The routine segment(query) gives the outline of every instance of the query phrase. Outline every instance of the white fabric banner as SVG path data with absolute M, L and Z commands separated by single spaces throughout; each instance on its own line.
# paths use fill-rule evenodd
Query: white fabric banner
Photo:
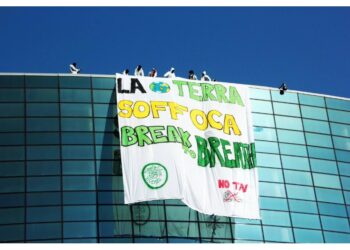
M 122 167 L 125 197 L 125 203 L 129 204 L 137 202 L 164 199 L 180 199 L 191 208 L 204 214 L 255 219 L 260 219 L 258 198 L 259 192 L 255 150 L 249 96 L 249 89 L 246 85 L 215 82 L 194 81 L 181 78 L 166 78 L 136 77 L 117 74 L 116 79 L 117 100 Z

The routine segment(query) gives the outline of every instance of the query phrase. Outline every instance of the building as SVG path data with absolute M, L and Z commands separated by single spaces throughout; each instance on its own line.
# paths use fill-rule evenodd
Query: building
M 278 90 L 251 85 L 251 97 L 260 183 L 260 201 L 262 221 L 209 216 L 197 213 L 177 200 L 170 200 L 140 203 L 132 206 L 123 205 L 123 187 L 118 148 L 119 142 L 115 119 L 115 79 L 113 75 L 23 74 L 0 74 L 0 242 L 185 242 L 189 243 L 210 242 L 350 242 L 350 99 L 290 91 L 281 96 Z

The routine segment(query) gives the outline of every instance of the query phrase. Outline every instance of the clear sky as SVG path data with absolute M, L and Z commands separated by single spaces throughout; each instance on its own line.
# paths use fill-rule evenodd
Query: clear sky
M 139 7 L 135 8 L 123 7 L 36 8 L 16 8 L 0 7 L 0 72 L 66 73 L 71 62 L 76 61 L 84 74 L 113 74 L 128 68 L 133 72 L 136 65 L 141 64 L 147 74 L 152 67 L 156 67 L 161 75 L 171 67 L 175 67 L 178 76 L 186 77 L 188 70 L 192 69 L 199 75 L 203 69 L 213 78 L 222 81 L 277 87 L 283 81 L 287 82 L 290 89 L 340 96 L 350 97 L 350 7 L 341 8 L 253 7 L 248 8 L 236 7 Z

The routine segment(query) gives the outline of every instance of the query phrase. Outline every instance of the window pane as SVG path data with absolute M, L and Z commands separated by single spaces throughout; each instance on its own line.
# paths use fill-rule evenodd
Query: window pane
M 350 122 L 350 117 L 349 112 L 333 110 L 328 110 L 328 112 L 329 120 L 334 122 L 347 123 L 349 124 Z
M 30 191 L 59 191 L 61 187 L 61 178 L 59 177 L 28 177 L 27 180 L 27 190 Z
M 62 158 L 65 159 L 94 159 L 94 150 L 92 146 L 62 146 Z
M 302 123 L 300 118 L 287 117 L 277 116 L 277 115 L 275 116 L 276 122 L 276 127 L 278 128 L 296 130 L 302 130 Z
M 339 203 L 344 203 L 343 196 L 341 191 L 321 188 L 315 188 L 316 194 L 318 201 L 330 202 Z
M 106 104 L 94 104 L 94 116 L 97 117 L 112 117 L 116 116 L 117 112 L 117 111 L 114 105 Z
M 339 172 L 341 175 L 345 175 L 350 176 L 350 164 L 348 163 L 344 163 L 338 162 Z
M 280 143 L 280 148 L 281 154 L 283 154 L 299 156 L 307 157 L 307 151 L 305 146 L 300 145 L 296 145 Z
M 276 132 L 275 129 L 259 127 L 254 127 L 254 138 L 257 140 L 264 140 L 275 141 L 277 140 L 276 136 Z
M 299 100 L 300 104 L 310 105 L 313 106 L 325 107 L 325 102 L 323 97 L 317 96 L 307 95 L 303 94 L 299 94 Z
M 300 229 L 296 229 L 295 227 L 294 232 L 295 238 L 297 243 L 323 243 L 323 239 L 322 232 L 320 231 L 312 230 Z
M 232 227 L 234 227 L 234 238 L 237 239 L 247 239 L 258 240 L 262 240 L 262 231 L 260 226 L 252 225 L 244 225 L 236 224 Z
M 295 184 L 308 185 L 312 185 L 312 182 L 311 175 L 309 172 L 305 172 L 289 170 L 284 170 L 284 174 L 285 180 L 286 183 Z
M 308 145 L 318 146 L 327 147 L 333 147 L 332 142 L 332 141 L 331 137 L 327 135 L 323 135 L 310 133 L 305 133 L 306 139 Z
M 91 102 L 91 92 L 90 90 L 78 89 L 62 89 L 61 88 L 60 93 L 61 102 Z
M 27 109 L 27 116 L 58 116 L 59 114 L 58 109 L 59 111 L 58 104 L 56 103 L 50 103 L 52 104 L 46 103 L 42 104 L 34 103 L 29 103 L 26 105 Z
M 255 100 L 251 100 L 252 110 L 253 112 L 264 113 L 271 113 L 272 115 L 272 107 L 271 102 L 267 101 Z
M 20 223 L 24 223 L 24 208 L 3 208 L 1 209 L 0 210 L 0 224 L 11 224 Z
M 281 165 L 279 155 L 271 154 L 257 153 L 257 165 L 259 166 L 263 166 L 277 168 L 281 168 Z
M 262 210 L 261 213 L 262 219 L 262 223 L 265 225 L 270 225 L 287 226 L 291 226 L 290 220 L 289 217 L 289 213 L 287 212 L 268 211 L 266 211 Z
M 296 93 L 286 92 L 282 95 L 278 92 L 280 91 L 271 91 L 272 99 L 274 101 L 284 102 L 291 103 L 298 103 L 298 97 Z
M 278 155 L 278 147 L 277 143 L 273 142 L 257 141 L 255 141 L 256 151 L 258 152 L 273 153 L 277 153 Z
M 96 118 L 94 120 L 95 131 L 102 132 L 113 132 L 114 129 L 116 129 L 116 126 L 115 128 L 113 119 L 109 118 L 110 119 Z
M 0 76 L 0 87 L 3 88 L 5 87 L 16 88 L 24 87 L 24 76 L 22 75 L 15 75 L 11 76 L 7 75 L 8 76 L 4 75 Z
M 314 184 L 316 186 L 330 188 L 334 188 L 341 189 L 339 177 L 338 176 L 322 174 L 314 173 L 313 172 Z
M 95 177 L 93 176 L 70 176 L 67 176 L 63 177 L 63 189 L 66 190 L 94 190 L 96 189 L 95 184 Z
M 26 97 L 27 102 L 57 102 L 58 100 L 58 90 L 56 89 L 27 89 L 26 92 Z
M 0 175 L 1 177 L 18 176 L 23 176 L 25 175 L 24 166 L 24 162 L 0 162 Z
M 59 144 L 59 133 L 27 133 L 27 144 L 32 145 L 37 145 L 54 144 Z
M 306 131 L 310 132 L 314 132 L 321 133 L 330 134 L 330 131 L 328 122 L 322 121 L 311 120 L 307 119 L 303 119 L 304 129 Z
M 3 117 L 19 117 L 24 116 L 24 104 L 20 103 L 12 103 L 14 104 L 8 103 L 0 103 L 0 116 Z
M 350 190 L 350 178 L 346 177 L 341 177 L 342 185 L 343 189 L 348 190 Z
M 25 200 L 25 195 L 23 194 L 1 194 L 1 191 L 0 194 L 0 207 L 14 207 L 23 206 L 25 205 L 24 198 Z
M 83 174 L 81 175 L 88 174 L 94 174 L 95 172 L 95 168 L 94 161 L 63 161 L 63 174 L 66 175 L 78 175 Z
M 91 204 L 96 204 L 96 192 L 63 192 L 63 203 L 66 205 L 71 205 L 78 204 L 76 205 Z M 101 218 L 102 217 L 98 218 L 101 219 Z
M 91 118 L 62 118 L 61 121 L 62 131 L 93 131 L 92 120 Z
M 22 89 L 1 89 L 0 92 L 0 102 L 23 102 L 24 100 L 24 90 Z
M 273 116 L 271 115 L 262 114 L 252 113 L 252 118 L 254 126 L 271 127 L 275 127 L 275 124 Z
M 27 211 L 27 217 L 26 217 L 28 222 L 50 222 L 61 221 L 61 207 L 59 206 L 51 206 L 49 207 L 28 207 L 26 211 Z
M 33 88 L 31 87 L 37 88 L 35 87 L 46 88 L 57 88 L 58 86 L 58 77 L 56 76 L 26 76 L 26 87 L 29 88 Z
M 344 150 L 350 150 L 350 138 L 345 138 L 333 136 L 334 148 Z
M 319 210 L 320 210 L 320 214 L 334 216 L 334 215 L 339 216 L 347 217 L 347 214 L 345 205 L 335 204 L 318 202 Z
M 286 169 L 304 170 L 308 171 L 310 170 L 308 158 L 299 157 L 291 156 L 286 156 L 282 155 L 281 158 L 282 158 L 283 168 Z
M 120 143 L 119 138 L 114 135 L 114 133 L 110 133 L 104 132 L 106 133 L 94 133 L 95 135 L 95 144 L 113 145 L 119 145 Z
M 116 93 L 112 90 L 94 90 L 93 93 L 93 97 L 94 103 L 107 103 L 116 104 Z
M 298 199 L 311 200 L 315 200 L 314 188 L 305 186 L 290 185 L 286 185 L 287 192 L 288 196 L 288 198 L 293 199 Z
M 77 237 L 75 238 L 86 237 L 96 237 L 96 230 L 97 232 L 96 226 L 96 222 L 65 222 L 64 225 L 64 237 L 67 238 L 72 238 Z
M 287 199 L 277 198 L 261 197 L 259 198 L 260 202 L 260 208 L 262 209 L 277 210 L 281 210 L 288 211 Z
M 56 160 L 60 159 L 60 150 L 59 146 L 28 146 L 27 149 L 27 159 L 30 160 L 48 160 L 52 159 L 53 160 L 58 159 Z
M 295 212 L 299 212 L 312 213 L 317 214 L 318 212 L 316 202 L 312 201 L 307 201 L 295 200 L 289 199 L 289 206 L 291 211 Z
M 276 114 L 290 116 L 296 116 L 300 117 L 300 113 L 298 105 L 293 104 L 277 103 L 275 102 L 274 104 L 273 102 L 274 112 Z
M 0 149 L 0 157 L 1 161 L 9 161 L 13 160 L 16 161 L 20 160 L 24 160 L 24 147 L 14 146 L 1 146 Z
M 290 228 L 274 227 L 268 226 L 264 226 L 263 229 L 264 234 L 266 242 L 267 241 L 286 242 L 293 242 L 293 236 L 292 231 Z
M 310 159 L 310 160 L 312 171 L 316 172 L 329 173 L 333 174 L 337 174 L 337 166 L 335 161 L 331 161 L 314 159 Z
M 321 148 L 316 147 L 308 146 L 309 157 L 320 158 L 322 159 L 335 160 L 334 152 L 333 149 L 329 149 Z
M 0 242 L 22 241 L 24 241 L 24 225 L 8 225 L 4 226 L 0 226 Z M 1 81 L 0 84 L 1 86 Z
M 321 227 L 318 215 L 312 215 L 296 213 L 291 213 L 292 222 L 294 227 L 308 228 L 313 229 L 320 229 Z
M 61 115 L 64 116 L 83 116 L 91 117 L 92 115 L 92 113 L 91 104 L 69 104 L 61 103 Z
M 27 193 L 27 205 L 30 206 L 43 206 L 56 205 L 60 205 L 61 203 L 61 192 L 46 192 L 44 193 Z
M 24 134 L 22 133 L 0 133 L 0 145 L 23 145 L 24 143 Z
M 350 111 L 350 101 L 338 99 L 330 98 L 326 98 L 326 103 L 328 108 L 344 110 Z
M 0 118 L 0 132 L 20 132 L 24 131 L 24 121 L 26 121 L 22 118 Z
M 61 223 L 42 223 L 38 224 L 28 224 L 26 225 L 27 229 L 26 231 L 27 233 L 26 239 L 52 239 L 61 238 Z
M 282 197 L 286 197 L 285 188 L 284 190 L 284 185 L 282 184 L 271 183 L 259 182 L 259 187 L 260 195 L 263 196 Z
M 301 111 L 303 118 L 309 118 L 321 120 L 327 120 L 327 114 L 325 109 L 321 108 L 312 107 L 306 106 L 301 105 Z
M 293 143 L 300 144 L 305 144 L 305 140 L 303 132 L 295 131 L 282 130 L 278 129 L 277 131 L 278 137 L 279 142 Z
M 61 76 L 60 79 L 60 87 L 63 88 L 91 88 L 90 79 L 90 77 L 74 76 Z
M 77 133 L 67 132 L 63 132 L 62 135 L 62 144 L 93 144 L 93 133 L 81 133 L 83 132 Z
M 115 89 L 116 83 L 116 82 L 115 78 L 108 78 L 92 77 L 92 83 L 93 89 Z
M 335 150 L 337 159 L 339 161 L 350 162 L 350 156 L 349 151 L 347 151 Z
M 262 168 L 261 166 L 259 169 L 258 167 L 259 176 L 259 180 L 261 181 L 278 182 L 283 182 L 283 177 L 282 170 L 278 169 Z
M 259 89 L 252 87 L 250 87 L 249 92 L 250 92 L 249 94 L 251 99 L 258 99 L 267 100 L 271 100 L 270 91 L 268 90 Z
M 334 123 L 330 123 L 332 132 L 333 135 L 337 135 L 341 136 L 350 137 L 350 125 L 340 124 Z
M 325 241 L 328 243 L 349 243 L 350 241 L 350 235 L 348 234 L 340 233 L 328 232 L 324 232 L 325 237 Z
M 349 233 L 350 232 L 349 223 L 347 218 L 338 218 L 326 216 L 321 216 L 322 223 L 323 227 L 324 230 L 337 231 L 341 232 L 345 232 Z
M 27 164 L 27 175 L 37 176 L 52 175 L 60 175 L 61 173 L 60 161 L 28 161 Z
M 64 206 L 63 210 L 64 220 L 67 221 L 81 221 L 88 220 L 86 221 L 92 220 L 96 220 L 96 206 L 90 206 L 84 205 L 86 206 Z
M 31 132 L 32 131 L 44 132 L 51 131 L 58 131 L 59 129 L 59 120 L 56 118 L 27 118 L 27 130 Z

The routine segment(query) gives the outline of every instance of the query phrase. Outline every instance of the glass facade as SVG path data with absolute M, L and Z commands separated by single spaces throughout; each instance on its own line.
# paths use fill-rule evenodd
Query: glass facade
M 278 91 L 251 87 L 251 96 L 260 186 L 260 201 L 262 220 L 252 220 L 205 215 L 192 210 L 178 200 L 166 200 L 141 203 L 129 206 L 123 204 L 123 187 L 120 164 L 119 143 L 116 120 L 115 80 L 113 76 L 32 75 L 0 75 L 0 242 L 136 242 L 168 243 L 183 242 L 187 243 L 212 242 L 234 243 L 253 242 L 330 242 L 350 242 L 350 100 L 287 91 L 285 95 L 280 95 Z

